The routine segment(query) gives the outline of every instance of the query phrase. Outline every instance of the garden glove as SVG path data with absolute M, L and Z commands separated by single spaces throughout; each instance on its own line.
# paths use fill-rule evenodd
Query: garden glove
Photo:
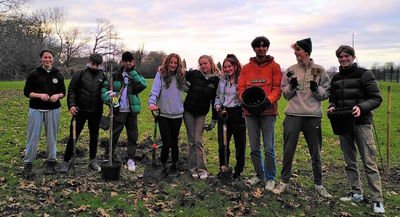
M 314 81 L 310 81 L 310 89 L 312 92 L 316 92 L 318 90 L 318 86 L 317 82 Z
M 296 89 L 298 85 L 298 82 L 297 77 L 294 77 L 290 79 L 290 85 L 291 89 Z

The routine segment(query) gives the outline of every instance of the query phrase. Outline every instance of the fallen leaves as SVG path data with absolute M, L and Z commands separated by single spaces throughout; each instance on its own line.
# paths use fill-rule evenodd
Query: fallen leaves
M 77 208 L 69 209 L 68 212 L 72 214 L 77 214 L 81 212 L 87 211 L 90 207 L 90 205 L 82 205 Z
M 261 188 L 257 188 L 253 191 L 252 192 L 253 197 L 257 198 L 261 198 L 263 195 L 263 190 L 262 192 Z

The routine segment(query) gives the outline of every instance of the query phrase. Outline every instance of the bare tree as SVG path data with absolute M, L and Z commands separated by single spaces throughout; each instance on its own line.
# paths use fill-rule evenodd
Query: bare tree
M 119 39 L 118 34 L 115 29 L 115 27 L 109 20 L 105 19 L 100 19 L 100 18 L 95 21 L 97 21 L 97 25 L 94 34 L 94 43 L 92 51 L 92 53 L 98 53 L 103 55 L 112 54 L 113 54 L 115 50 L 119 50 L 117 48 L 117 42 Z
M 144 47 L 143 43 L 142 46 L 137 49 L 137 50 L 133 52 L 135 61 L 135 66 L 138 67 L 140 66 L 142 62 L 144 57 L 145 57 Z
M 66 43 L 63 45 L 63 49 L 60 57 L 60 61 L 64 67 L 68 68 L 77 64 L 73 62 L 73 58 L 76 57 L 82 56 L 83 52 L 88 46 L 88 44 L 90 40 L 89 36 L 85 35 L 76 27 L 64 32 L 61 38 Z
M 30 1 L 31 0 L 0 0 L 0 14 L 3 14 L 12 10 L 20 9 L 19 8 L 20 6 Z
M 43 39 L 43 42 L 47 41 L 48 44 L 55 43 L 57 44 L 55 54 L 56 60 L 60 57 L 63 51 L 64 40 L 63 39 L 64 30 L 65 16 L 64 9 L 55 7 L 57 8 L 52 8 L 42 9 L 35 11 L 32 15 L 32 20 L 36 22 L 35 29 L 36 33 Z

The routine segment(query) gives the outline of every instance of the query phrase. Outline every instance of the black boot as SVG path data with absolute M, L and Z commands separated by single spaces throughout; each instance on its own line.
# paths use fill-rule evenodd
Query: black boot
M 48 175 L 52 175 L 57 173 L 55 172 L 57 172 L 55 167 L 57 162 L 54 160 L 48 160 L 46 161 L 45 170 L 45 174 Z
M 168 170 L 167 165 L 166 163 L 163 163 L 162 167 L 163 167 L 162 171 L 162 175 L 165 176 L 169 175 L 168 174 Z
M 24 167 L 23 172 L 24 177 L 28 179 L 32 177 L 33 175 L 32 168 L 32 166 L 33 168 L 32 163 L 24 163 Z
M 176 163 L 172 163 L 170 167 L 170 173 L 172 174 L 176 174 L 177 172 L 177 170 Z

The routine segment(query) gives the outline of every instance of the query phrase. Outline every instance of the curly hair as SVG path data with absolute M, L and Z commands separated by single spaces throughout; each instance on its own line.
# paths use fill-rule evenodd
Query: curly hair
M 169 88 L 173 76 L 176 75 L 176 77 L 178 89 L 183 89 L 185 84 L 185 73 L 182 61 L 179 55 L 175 53 L 170 53 L 164 60 L 162 65 L 160 69 L 160 71 L 162 78 L 166 85 L 166 88 Z M 177 67 L 175 71 L 169 71 L 169 66 L 171 59 L 172 58 L 176 58 L 178 62 Z

